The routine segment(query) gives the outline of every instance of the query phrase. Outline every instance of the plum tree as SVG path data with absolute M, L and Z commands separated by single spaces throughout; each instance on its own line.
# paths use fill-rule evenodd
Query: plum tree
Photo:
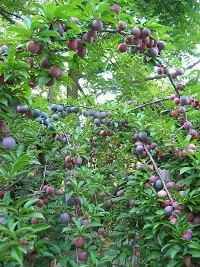
M 185 257 L 190 257 L 189 265 L 197 265 L 199 261 L 198 242 L 200 215 L 198 199 L 199 123 L 198 77 L 191 64 L 185 73 L 181 67 L 183 58 L 186 71 L 187 67 L 188 50 L 194 52 L 196 38 L 189 50 L 184 48 L 182 31 L 175 37 L 169 27 L 160 24 L 160 17 L 145 14 L 144 10 L 137 10 L 138 0 L 133 4 L 128 0 L 122 7 L 109 1 L 96 1 L 92 4 L 87 1 L 81 1 L 62 4 L 60 0 L 30 5 L 31 15 L 17 20 L 14 25 L 5 28 L 1 33 L 2 41 L 7 47 L 0 46 L 0 137 L 2 142 L 0 165 L 0 205 L 6 209 L 0 212 L 0 222 L 2 226 L 0 247 L 1 262 L 15 266 L 51 266 L 55 265 L 76 266 L 87 262 L 87 266 L 114 265 L 156 265 L 163 266 L 184 264 Z M 10 141 L 5 145 L 5 138 L 15 137 L 19 146 Z M 191 30 L 187 28 L 185 37 L 189 44 L 188 34 L 197 31 L 195 27 Z M 110 101 L 111 94 L 114 99 Z

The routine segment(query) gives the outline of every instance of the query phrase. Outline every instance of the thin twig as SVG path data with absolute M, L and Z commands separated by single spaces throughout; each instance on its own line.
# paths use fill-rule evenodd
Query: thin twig
M 47 167 L 45 163 L 42 173 L 42 183 L 40 187 L 40 191 L 41 190 L 44 184 L 44 179 L 45 181 Z
M 136 109 L 142 108 L 146 106 L 151 105 L 155 103 L 159 103 L 160 102 L 169 100 L 169 98 L 163 98 L 165 99 L 161 99 L 150 102 L 143 104 L 140 105 L 134 108 L 133 110 L 138 110 Z
M 3 12 L 8 14 L 17 18 L 22 19 L 22 17 L 16 14 L 9 12 L 5 10 L 3 10 Z
M 132 84 L 139 83 L 146 81 L 149 81 L 162 79 L 167 77 L 167 75 L 156 75 L 158 76 L 149 77 L 142 79 L 135 80 L 131 81 L 134 83 Z
M 179 98 L 180 98 L 180 95 L 178 90 L 171 77 L 169 73 L 168 75 L 167 75 L 176 93 Z
M 10 185 L 3 190 L 7 191 L 8 190 L 19 182 L 23 177 L 24 176 L 21 177 Z
M 172 205 L 173 205 L 173 200 L 170 193 L 167 188 L 164 180 L 157 166 L 157 165 L 148 149 L 147 148 L 145 144 L 144 147 L 144 148 L 151 161 L 152 162 L 156 172 L 157 172 L 157 173 L 163 184 L 163 186 L 170 200 Z
M 194 63 L 190 65 L 185 69 L 188 69 L 186 70 L 191 69 L 199 63 L 200 63 L 200 60 L 199 60 Z
M 0 11 L 0 15 L 6 19 L 8 21 L 13 24 L 15 24 L 15 21 L 12 19 L 5 13 L 4 12 L 1 8 Z

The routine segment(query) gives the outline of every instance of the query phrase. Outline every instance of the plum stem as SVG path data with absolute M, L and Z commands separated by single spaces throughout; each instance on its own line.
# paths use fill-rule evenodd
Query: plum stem
M 176 93 L 179 98 L 180 98 L 180 95 L 178 90 L 171 77 L 170 74 L 167 74 L 168 77 Z
M 173 205 L 173 200 L 171 195 L 169 191 L 166 186 L 165 182 L 158 168 L 156 163 L 151 154 L 147 148 L 145 144 L 144 147 L 144 148 L 149 157 L 152 162 L 156 172 L 157 172 L 158 175 L 162 182 L 164 188 L 170 200 L 172 205 Z

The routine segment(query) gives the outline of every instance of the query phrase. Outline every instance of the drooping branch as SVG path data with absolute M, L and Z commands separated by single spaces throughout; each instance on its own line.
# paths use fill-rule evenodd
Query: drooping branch
M 9 12 L 5 10 L 3 10 L 3 12 L 8 14 L 17 18 L 22 19 L 22 17 L 16 14 Z
M 5 10 L 4 12 L 1 8 L 0 11 L 0 15 L 12 24 L 15 24 L 15 22 L 11 17 L 10 19 L 10 15 L 9 17 L 5 12 Z
M 168 75 L 167 75 L 170 81 L 170 82 L 172 85 L 178 97 L 180 97 L 179 91 L 176 86 L 174 82 L 173 81 L 173 80 L 170 75 L 169 73 Z
M 144 147 L 144 148 L 151 161 L 153 165 L 155 170 L 159 177 L 162 182 L 164 188 L 170 200 L 172 205 L 173 205 L 173 200 L 171 195 L 169 191 L 166 186 L 164 178 L 163 179 L 162 175 L 159 170 L 156 163 L 151 154 L 147 148 L 145 144 Z
M 199 63 L 200 63 L 200 60 L 196 61 L 196 62 L 192 64 L 187 67 L 187 70 L 191 69 Z
M 159 99 L 154 101 L 143 104 L 140 105 L 134 108 L 133 110 L 137 110 L 137 109 L 145 107 L 151 105 L 155 103 L 159 103 L 160 102 L 169 100 L 169 98 L 162 98 L 164 99 Z
M 146 81 L 157 80 L 162 79 L 167 77 L 167 75 L 156 75 L 158 76 L 149 77 L 142 79 L 133 80 L 133 84 L 138 83 L 140 83 Z

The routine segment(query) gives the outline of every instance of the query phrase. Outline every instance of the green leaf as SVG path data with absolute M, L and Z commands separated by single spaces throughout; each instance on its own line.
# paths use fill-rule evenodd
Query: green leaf
M 27 156 L 28 155 L 23 155 L 21 156 L 15 160 L 14 164 L 11 171 L 11 175 L 13 175 L 15 173 L 19 172 L 21 170 L 28 164 L 29 160 Z
M 16 246 L 17 247 L 12 247 L 11 250 L 11 256 L 16 259 L 17 262 L 21 265 L 23 265 L 23 253 L 20 249 L 20 248 Z
M 38 198 L 34 198 L 32 199 L 31 199 L 25 203 L 24 207 L 27 208 L 38 202 Z
M 195 168 L 192 167 L 184 167 L 180 169 L 180 174 L 182 174 L 191 170 Z
M 40 219 L 44 219 L 44 217 L 41 213 L 37 212 L 33 212 L 25 215 L 27 216 L 25 217 L 32 218 L 34 217 Z
M 11 200 L 10 197 L 10 192 L 9 191 L 5 193 L 4 198 L 4 202 L 6 206 L 9 206 Z
M 157 259 L 161 256 L 161 252 L 159 251 L 154 251 L 150 252 L 148 259 L 149 260 Z
M 46 30 L 42 31 L 38 33 L 38 37 L 50 37 L 50 36 L 54 37 L 58 37 L 59 35 L 60 34 L 56 31 L 50 30 Z
M 51 77 L 47 76 L 40 76 L 38 80 L 38 84 L 39 86 L 43 86 L 47 84 L 45 83 L 48 83 L 51 79 Z
M 1 231 L 5 234 L 10 236 L 13 240 L 17 240 L 17 238 L 14 232 L 15 231 L 12 231 L 8 229 L 1 225 L 0 226 L 0 231 Z
M 7 28 L 7 30 L 12 32 L 19 33 L 17 34 L 27 39 L 31 38 L 31 32 L 24 27 L 23 25 L 18 25 L 20 26 L 11 26 Z
M 39 232 L 47 230 L 49 227 L 50 229 L 50 226 L 45 224 L 34 224 L 36 225 L 32 225 L 32 230 L 33 228 L 34 232 Z
M 85 226 L 85 229 L 94 227 L 98 227 L 102 225 L 101 223 L 97 222 L 93 222 L 89 223 L 89 224 Z

